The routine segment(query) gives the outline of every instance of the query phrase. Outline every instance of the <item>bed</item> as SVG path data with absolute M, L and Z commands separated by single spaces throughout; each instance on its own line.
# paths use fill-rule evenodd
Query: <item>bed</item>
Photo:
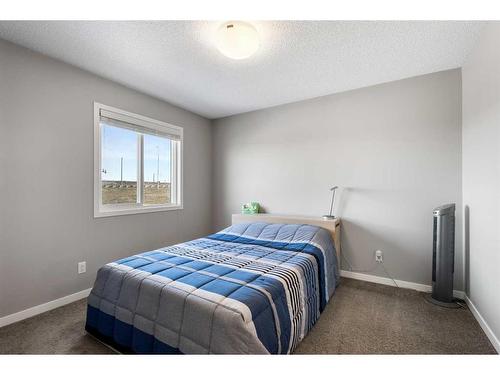
M 233 215 L 233 223 L 230 227 L 206 237 L 125 258 L 108 264 L 99 269 L 93 288 L 88 298 L 86 331 L 121 352 L 132 353 L 177 353 L 192 354 L 211 353 L 282 354 L 291 353 L 312 327 L 331 298 L 339 281 L 338 260 L 338 221 L 324 221 L 320 219 L 266 215 Z

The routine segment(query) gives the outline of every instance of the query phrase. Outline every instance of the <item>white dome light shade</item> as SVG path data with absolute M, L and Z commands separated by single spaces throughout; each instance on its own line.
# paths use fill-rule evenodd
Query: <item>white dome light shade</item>
M 244 22 L 236 21 L 234 22 L 227 22 L 220 26 L 216 34 L 216 46 L 221 53 L 226 56 L 233 59 L 244 59 L 249 57 L 255 53 L 258 49 L 260 44 L 259 36 L 257 30 L 251 25 Z

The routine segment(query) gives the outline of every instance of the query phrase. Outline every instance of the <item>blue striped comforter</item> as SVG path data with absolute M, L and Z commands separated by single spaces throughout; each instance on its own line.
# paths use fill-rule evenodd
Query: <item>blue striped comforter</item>
M 98 272 L 94 286 L 88 300 L 86 330 L 125 352 L 148 353 L 291 353 L 318 319 L 320 314 L 333 294 L 339 278 L 336 254 L 331 236 L 327 230 L 314 226 L 259 223 L 236 224 L 207 237 L 125 258 L 103 266 Z

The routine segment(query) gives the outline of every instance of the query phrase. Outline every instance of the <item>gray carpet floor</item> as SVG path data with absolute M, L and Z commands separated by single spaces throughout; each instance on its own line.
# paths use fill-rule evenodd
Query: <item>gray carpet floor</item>
M 343 279 L 333 298 L 312 330 L 294 352 L 302 354 L 492 354 L 496 353 L 481 328 L 467 308 L 455 309 L 448 309 L 432 305 L 425 301 L 422 293 L 349 279 Z M 86 300 L 81 300 L 68 305 L 0 329 L 0 353 L 5 354 L 25 353 L 40 354 L 105 354 L 114 352 L 84 332 Z

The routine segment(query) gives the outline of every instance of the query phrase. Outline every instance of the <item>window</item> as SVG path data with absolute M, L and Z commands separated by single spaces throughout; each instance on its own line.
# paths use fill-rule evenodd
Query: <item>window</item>
M 183 132 L 182 128 L 104 105 L 95 102 L 94 107 L 95 157 L 94 166 L 95 170 L 94 181 L 94 216 L 98 217 L 178 209 L 182 209 L 182 183 L 181 168 Z

